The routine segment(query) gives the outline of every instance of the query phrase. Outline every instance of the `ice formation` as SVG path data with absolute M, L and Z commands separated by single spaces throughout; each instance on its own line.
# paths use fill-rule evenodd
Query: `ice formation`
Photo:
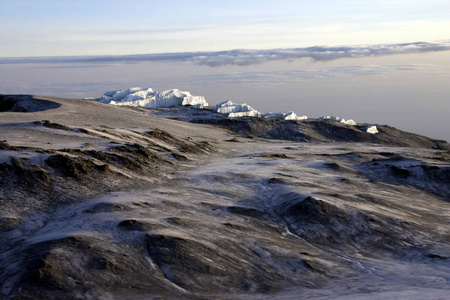
M 135 87 L 125 90 L 110 91 L 103 94 L 102 97 L 94 100 L 109 104 L 118 105 L 125 105 L 130 106 L 152 108 L 189 105 L 201 108 L 208 105 L 208 104 L 203 96 L 193 96 L 188 92 L 175 89 L 159 92 L 155 92 L 150 88 Z
M 371 125 L 367 127 L 364 130 L 369 133 L 374 134 L 378 133 L 379 132 L 376 126 L 375 125 Z
M 203 96 L 192 96 L 189 92 L 176 89 L 169 90 L 161 92 L 156 92 L 149 88 L 134 87 L 124 90 L 109 91 L 103 94 L 101 98 L 93 99 L 108 104 L 152 108 L 178 106 L 184 106 L 188 105 L 194 108 L 201 109 L 209 105 Z M 299 116 L 292 111 L 271 113 L 262 114 L 257 110 L 246 104 L 237 104 L 230 101 L 225 101 L 215 105 L 214 112 L 227 115 L 227 117 L 255 117 L 274 118 L 286 120 L 306 120 L 308 116 Z M 356 125 L 355 121 L 351 119 L 347 120 L 334 116 L 326 116 L 318 118 L 320 120 L 326 120 L 331 119 L 347 125 Z M 364 130 L 370 133 L 378 133 L 377 128 L 373 126 Z
M 274 118 L 286 120 L 306 120 L 307 118 L 307 116 L 297 116 L 294 111 L 290 111 L 286 112 L 281 112 L 273 113 L 271 112 L 263 114 L 262 116 L 266 118 Z
M 330 119 L 331 120 L 335 120 L 341 123 L 348 125 L 356 125 L 356 122 L 352 119 L 346 120 L 342 118 L 335 116 L 326 116 L 318 118 L 324 120 Z
M 346 124 L 347 125 L 356 125 L 356 122 L 352 119 L 347 120 L 343 119 L 341 119 L 343 120 L 339 122 Z
M 254 109 L 250 106 L 246 104 L 236 104 L 230 101 L 225 101 L 220 103 L 215 106 L 214 111 L 215 112 L 222 114 L 228 114 L 228 117 L 261 117 L 261 113 Z

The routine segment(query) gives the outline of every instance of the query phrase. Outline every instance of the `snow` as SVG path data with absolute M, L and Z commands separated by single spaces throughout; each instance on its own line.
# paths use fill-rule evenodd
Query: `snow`
M 364 130 L 369 133 L 374 134 L 378 133 L 379 132 L 376 126 L 375 125 L 371 125 L 367 127 Z
M 324 116 L 319 118 L 319 119 L 324 120 L 329 120 L 327 119 L 334 120 L 335 120 L 341 123 L 348 125 L 356 125 L 356 122 L 352 119 L 346 120 L 337 116 Z
M 168 90 L 161 92 L 156 92 L 150 88 L 133 87 L 125 90 L 108 91 L 99 98 L 93 100 L 108 104 L 117 105 L 121 105 L 150 108 L 168 107 L 175 106 L 183 106 L 188 105 L 197 109 L 202 109 L 209 105 L 203 96 L 192 96 L 189 92 L 176 89 Z M 294 111 L 276 112 L 271 112 L 263 114 L 246 103 L 242 104 L 233 103 L 232 101 L 225 101 L 215 105 L 214 112 L 226 115 L 231 118 L 238 117 L 255 117 L 274 118 L 286 120 L 307 120 L 308 116 L 298 116 Z M 343 124 L 350 125 L 358 124 L 352 119 L 346 120 L 336 116 L 325 116 L 317 119 L 320 120 L 335 120 Z M 377 127 L 365 130 L 370 133 L 377 133 Z
M 236 104 L 231 101 L 225 101 L 216 105 L 214 109 L 214 112 L 222 114 L 228 114 L 228 117 L 244 117 L 248 116 L 253 117 L 261 117 L 261 113 L 254 109 L 250 106 L 244 103 L 245 104 Z
M 46 117 L 64 125 L 66 117 L 71 126 L 92 123 L 88 130 L 99 135 L 83 137 L 100 148 L 109 143 L 121 144 L 131 140 L 148 148 L 148 137 L 139 134 L 157 126 L 179 138 L 211 141 L 218 150 L 208 155 L 190 155 L 191 162 L 185 162 L 172 173 L 156 173 L 159 179 L 146 188 L 127 189 L 77 201 L 72 204 L 56 205 L 48 210 L 32 211 L 26 214 L 18 213 L 26 206 L 33 207 L 35 200 L 23 196 L 15 214 L 2 212 L 2 217 L 21 215 L 15 231 L 2 232 L 5 250 L 0 254 L 4 283 L 0 284 L 3 295 L 19 287 L 28 269 L 23 266 L 35 259 L 26 256 L 35 244 L 35 257 L 41 257 L 40 247 L 48 245 L 59 260 L 54 266 L 59 271 L 74 270 L 81 273 L 77 278 L 62 280 L 62 284 L 86 280 L 93 291 L 106 293 L 105 284 L 114 283 L 115 269 L 102 270 L 104 276 L 96 281 L 89 278 L 91 272 L 79 258 L 85 251 L 69 240 L 65 246 L 58 241 L 61 237 L 78 237 L 88 241 L 100 261 L 121 269 L 125 285 L 132 278 L 130 270 L 154 273 L 167 290 L 177 286 L 167 279 L 177 267 L 196 262 L 189 257 L 175 268 L 157 265 L 148 254 L 147 235 L 144 231 L 119 229 L 118 224 L 125 220 L 138 221 L 152 230 L 151 234 L 159 234 L 205 245 L 218 256 L 218 263 L 212 262 L 208 256 L 203 259 L 207 268 L 228 270 L 237 263 L 221 264 L 223 257 L 237 258 L 243 264 L 235 269 L 247 271 L 251 289 L 243 295 L 209 296 L 213 298 L 256 299 L 446 299 L 449 292 L 449 265 L 446 259 L 415 258 L 425 246 L 426 253 L 447 256 L 449 243 L 445 243 L 446 221 L 450 208 L 441 198 L 414 188 L 422 180 L 415 171 L 422 171 L 423 159 L 447 166 L 448 162 L 437 149 L 404 148 L 362 143 L 310 143 L 282 140 L 274 142 L 236 135 L 238 142 L 229 143 L 230 132 L 219 127 L 149 117 L 131 110 L 116 110 L 101 104 L 95 112 L 81 102 L 78 110 L 59 110 Z M 345 213 L 344 218 L 329 211 L 339 248 L 331 248 L 329 243 L 310 242 L 316 233 L 327 237 L 326 225 L 296 219 L 285 214 L 287 206 L 309 196 L 326 205 L 333 205 Z M 392 228 L 393 237 L 410 234 L 419 244 L 406 253 L 396 252 L 391 256 L 364 242 L 379 239 L 368 232 L 353 240 L 354 235 L 370 225 L 376 230 Z M 27 135 L 43 144 L 51 141 L 56 150 L 78 148 L 63 143 L 65 134 L 72 141 L 75 133 L 53 130 L 55 136 L 37 134 L 33 126 L 23 126 L 20 131 L 10 131 L 2 128 L 0 140 L 6 139 L 14 146 Z M 389 165 L 412 169 L 413 175 L 398 183 L 393 180 Z M 258 281 L 266 275 L 282 278 L 284 282 L 274 280 L 271 293 L 258 292 Z M 239 292 L 239 286 L 232 281 L 235 270 L 223 274 L 223 286 L 228 285 L 230 290 Z M 259 216 L 241 214 L 230 209 L 235 207 L 264 212 Z M 16 117 L 8 113 L 0 119 L 2 125 L 13 126 Z M 29 115 L 21 113 L 20 120 L 27 123 L 43 113 Z M 189 273 L 177 277 L 187 283 L 186 290 L 192 288 Z M 181 224 L 169 224 L 168 219 L 178 216 Z M 78 111 L 76 124 L 69 118 L 74 111 Z M 131 288 L 129 293 L 121 297 L 138 298 Z M 336 163 L 339 168 L 325 168 L 324 163 Z M 107 132 L 102 134 L 101 124 L 111 125 Z M 395 220 L 404 221 L 411 225 L 398 226 Z M 202 275 L 208 281 L 214 282 L 214 276 Z M 86 158 L 87 153 L 76 150 L 73 155 L 81 154 Z M 167 149 L 160 154 L 170 155 L 173 150 Z M 272 154 L 285 154 L 286 158 L 278 158 Z M 309 264 L 321 272 L 306 269 Z M 60 140 L 62 145 L 55 147 L 54 140 Z M 182 297 L 174 292 L 166 297 Z M 437 251 L 441 239 L 442 254 Z M 286 282 L 292 289 L 283 290 Z M 188 114 L 191 109 L 178 109 Z M 27 145 L 37 145 L 29 139 Z M 173 144 L 163 142 L 169 149 Z M 194 297 L 208 297 L 203 293 Z M 48 266 L 53 267 L 53 262 L 47 261 Z M 33 158 L 28 165 L 36 164 Z M 59 254 L 67 249 L 67 255 Z M 35 152 L 41 156 L 49 154 Z M 354 248 L 353 241 L 360 249 Z
M 199 104 L 192 105 L 191 108 L 198 109 L 202 109 L 206 106 L 208 106 L 203 104 L 204 103 L 197 103 Z
M 236 112 L 235 112 L 228 114 L 228 117 L 261 117 L 261 114 L 256 110 L 250 110 L 252 111 Z
M 356 125 L 356 122 L 352 119 L 347 120 L 343 119 L 341 119 L 340 122 L 345 124 L 348 125 Z
M 189 92 L 176 89 L 168 90 L 161 92 L 156 92 L 149 88 L 134 87 L 124 90 L 108 91 L 101 96 L 103 97 L 94 100 L 107 104 L 132 106 L 137 107 L 156 108 L 161 107 L 182 106 L 189 105 L 198 107 L 201 106 L 207 106 L 208 104 L 203 96 L 192 96 Z
M 307 116 L 297 116 L 294 111 L 290 111 L 286 112 L 280 112 L 274 113 L 270 112 L 262 115 L 263 117 L 268 118 L 274 118 L 286 120 L 306 120 L 307 118 Z

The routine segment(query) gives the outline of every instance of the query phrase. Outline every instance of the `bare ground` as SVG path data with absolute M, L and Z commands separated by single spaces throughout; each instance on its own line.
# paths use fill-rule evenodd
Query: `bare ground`
M 358 128 L 331 122 L 290 122 L 250 119 L 227 119 L 208 112 L 181 108 L 151 110 L 110 106 L 86 100 L 2 95 L 0 101 L 0 290 L 3 299 L 151 299 L 155 298 L 180 299 L 331 299 L 386 299 L 400 297 L 412 299 L 444 299 L 449 291 L 450 252 L 449 159 L 448 144 L 379 125 L 380 135 L 371 135 Z

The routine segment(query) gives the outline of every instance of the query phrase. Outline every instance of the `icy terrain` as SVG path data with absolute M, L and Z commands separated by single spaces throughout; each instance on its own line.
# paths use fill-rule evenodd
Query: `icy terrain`
M 225 114 L 229 117 L 261 117 L 261 114 L 250 106 L 246 104 L 236 104 L 230 101 L 226 101 L 221 103 L 220 103 L 215 106 L 214 111 L 221 114 Z
M 177 89 L 165 91 L 160 93 L 154 91 L 150 88 L 133 87 L 125 90 L 108 91 L 99 98 L 93 100 L 108 104 L 137 107 L 154 108 L 160 108 L 176 106 L 189 106 L 200 109 L 209 106 L 204 97 L 200 96 L 192 96 L 188 91 L 182 92 Z M 262 114 L 257 110 L 246 104 L 238 104 L 231 101 L 225 101 L 215 105 L 213 111 L 231 118 L 236 117 L 255 117 L 274 118 L 286 120 L 306 120 L 308 116 L 297 116 L 294 111 L 272 113 L 272 112 Z M 342 123 L 349 125 L 356 125 L 356 121 L 342 119 L 338 117 L 334 117 L 326 116 L 318 119 L 334 119 Z
M 136 107 L 155 108 L 164 108 L 178 106 L 188 106 L 199 109 L 206 108 L 208 104 L 203 96 L 192 96 L 188 91 L 181 92 L 177 89 L 165 91 L 160 93 L 154 91 L 150 88 L 143 89 L 139 87 L 135 87 L 124 90 L 109 91 L 103 94 L 101 98 L 92 99 L 107 104 Z M 272 118 L 284 120 L 307 120 L 308 116 L 298 116 L 294 111 L 280 112 L 271 112 L 262 114 L 257 110 L 247 104 L 238 104 L 231 101 L 225 101 L 215 105 L 213 111 L 217 113 L 226 115 L 229 118 L 253 117 L 260 118 Z M 334 116 L 324 116 L 312 120 L 335 120 L 346 125 L 358 125 L 353 119 L 346 120 L 342 118 Z M 364 131 L 373 134 L 379 133 L 375 125 L 371 125 L 364 128 Z
M 115 105 L 124 105 L 128 106 L 152 108 L 160 107 L 183 106 L 188 105 L 201 107 L 208 106 L 208 104 L 203 96 L 192 96 L 189 92 L 185 91 L 183 92 L 177 89 L 169 90 L 161 92 L 155 92 L 150 88 L 133 87 L 125 90 L 110 91 L 103 94 L 101 98 L 93 99 L 105 103 Z
M 289 112 L 283 112 L 273 113 L 271 112 L 263 114 L 263 117 L 270 118 L 276 118 L 286 120 L 306 120 L 307 118 L 307 116 L 297 116 L 297 114 L 296 113 L 292 111 L 287 111 Z
M 348 125 L 335 118 L 296 120 L 283 120 L 279 118 L 230 118 L 225 114 L 181 107 L 147 109 L 137 107 L 115 106 L 92 101 L 30 96 L 0 96 L 0 295 L 6 299 L 247 299 L 445 299 L 450 292 L 450 237 L 448 229 L 450 218 L 450 160 L 448 144 L 387 126 L 363 124 Z M 370 133 L 375 126 L 378 134 Z

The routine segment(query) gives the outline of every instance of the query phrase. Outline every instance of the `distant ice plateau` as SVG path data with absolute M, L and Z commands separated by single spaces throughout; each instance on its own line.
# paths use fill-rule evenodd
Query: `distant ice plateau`
M 203 96 L 193 96 L 188 92 L 184 92 L 177 89 L 174 89 L 161 92 L 155 92 L 150 88 L 133 87 L 125 90 L 121 90 L 109 91 L 103 94 L 101 98 L 94 99 L 103 103 L 118 105 L 123 105 L 139 107 L 152 108 L 162 107 L 181 106 L 187 105 L 200 107 L 209 105 L 208 104 Z
M 204 96 L 192 96 L 190 92 L 173 89 L 160 92 L 156 92 L 151 88 L 133 87 L 125 90 L 117 90 L 105 92 L 100 98 L 92 99 L 107 104 L 151 108 L 159 108 L 177 106 L 190 106 L 197 109 L 202 109 L 208 107 L 209 105 Z M 220 114 L 226 114 L 228 118 L 245 117 L 272 118 L 286 120 L 307 120 L 308 116 L 298 116 L 294 111 L 277 112 L 261 113 L 247 104 L 238 104 L 231 101 L 225 101 L 215 105 L 213 111 Z M 357 123 L 352 119 L 346 120 L 336 116 L 323 116 L 315 120 L 335 120 L 346 125 L 356 125 Z M 372 134 L 379 133 L 375 125 L 371 125 L 366 127 L 365 131 Z

